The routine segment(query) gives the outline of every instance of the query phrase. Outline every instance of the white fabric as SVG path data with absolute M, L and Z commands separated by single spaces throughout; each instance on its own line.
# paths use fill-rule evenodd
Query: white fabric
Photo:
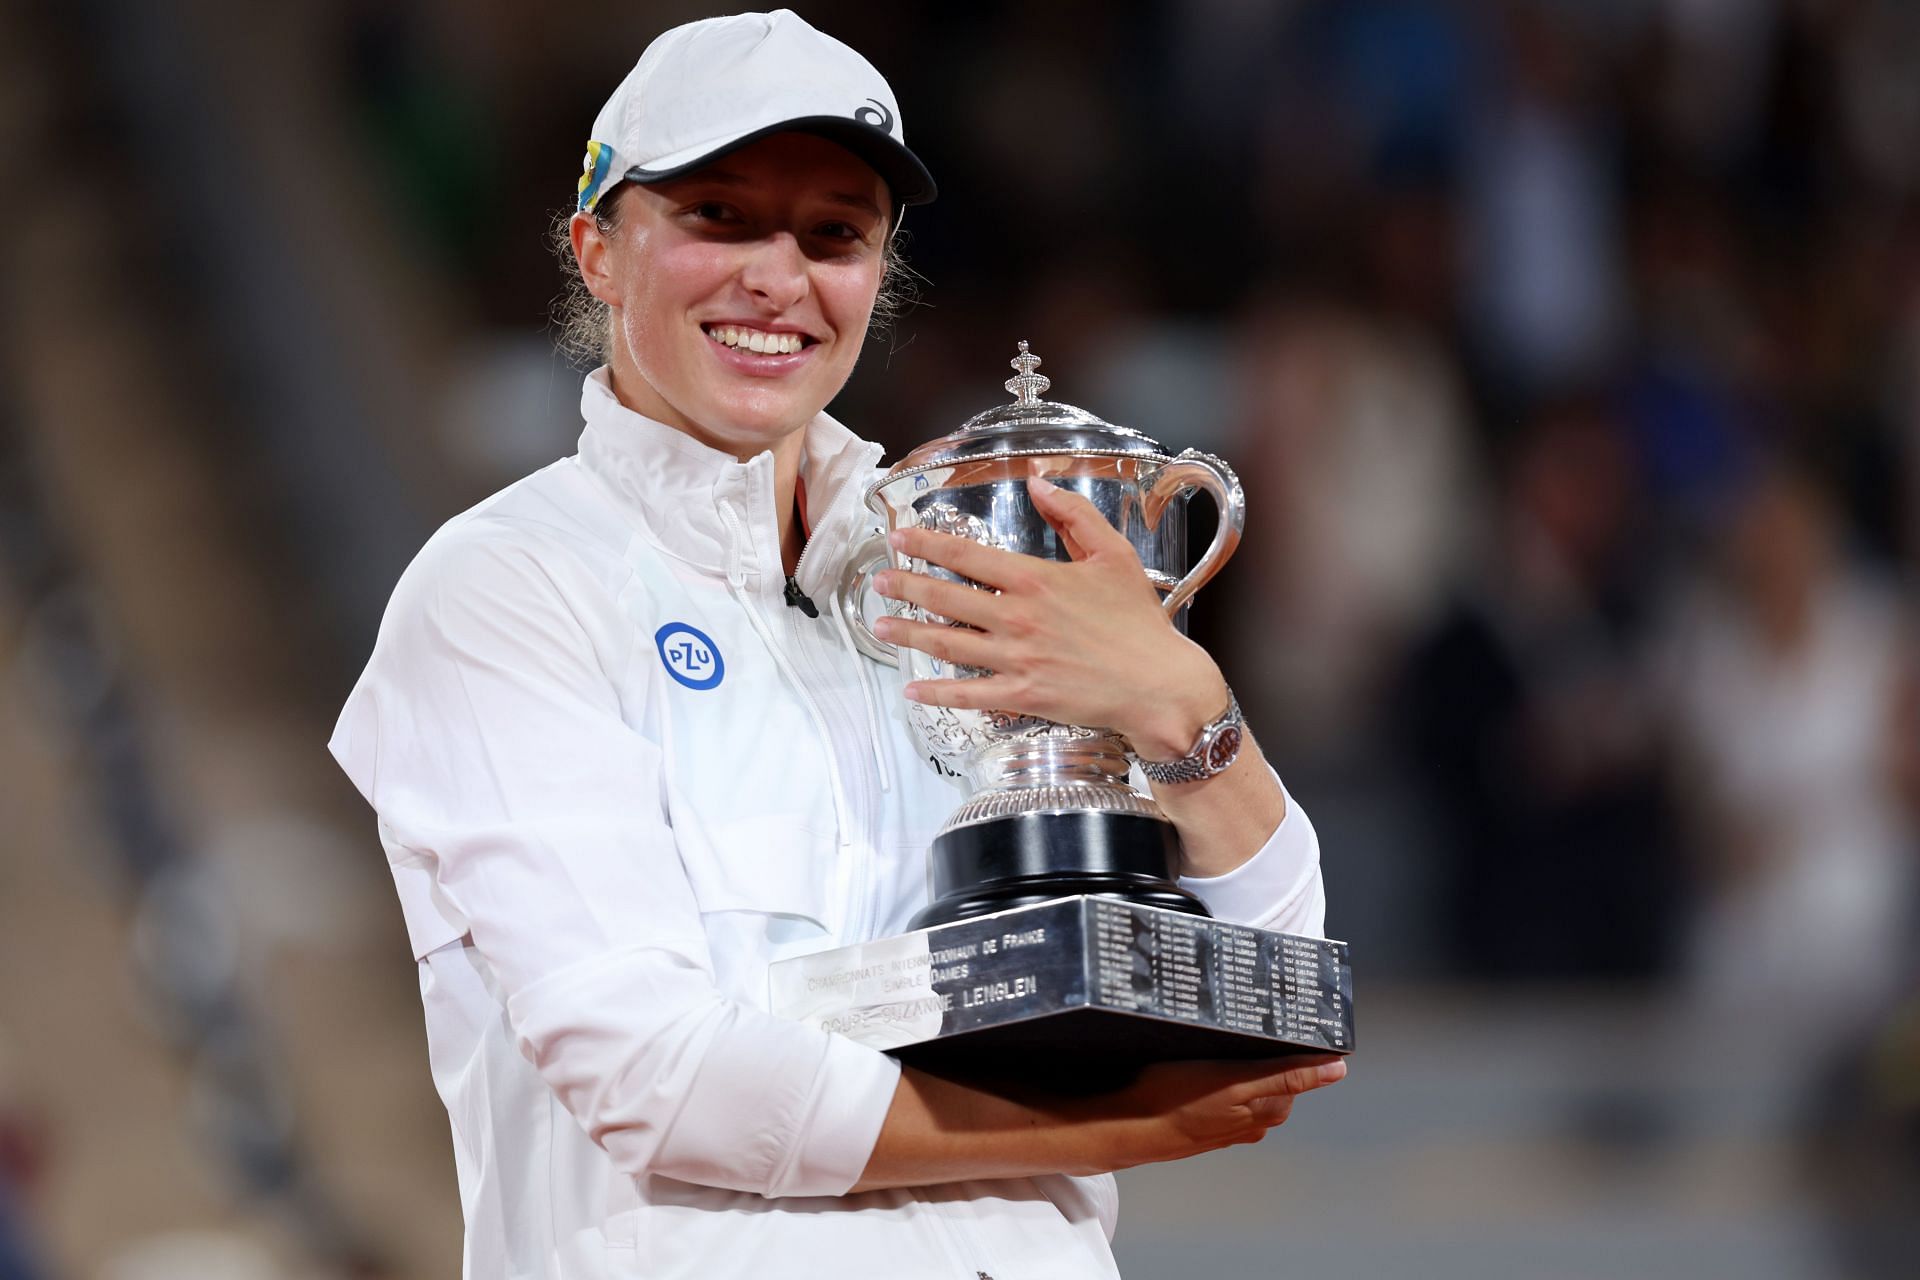
M 962 796 L 918 755 L 894 672 L 857 655 L 840 623 L 784 607 L 769 453 L 743 464 L 619 406 L 600 372 L 586 381 L 580 449 L 453 520 L 432 538 L 398 584 L 370 663 L 347 703 L 329 748 L 375 809 L 419 966 L 435 1082 L 452 1118 L 471 1277 L 744 1276 L 1047 1278 L 1112 1275 L 1113 1180 L 1043 1177 L 844 1196 L 869 1158 L 899 1075 L 891 1058 L 767 1013 L 767 964 L 778 958 L 900 932 L 925 899 L 925 846 Z M 1324 908 L 1315 835 L 1303 812 L 1290 813 L 1255 859 L 1229 875 L 1190 883 L 1220 915 L 1318 935 Z M 820 601 L 871 524 L 858 499 L 880 453 L 824 415 L 808 428 L 805 474 L 815 528 L 798 579 Z M 700 643 L 673 625 L 699 630 L 716 662 L 689 665 Z
M 866 126 L 904 149 L 904 129 L 895 95 L 878 70 L 854 49 L 816 29 L 789 9 L 704 19 L 673 28 L 653 41 L 595 118 L 591 138 L 613 154 L 594 182 L 596 157 L 588 156 L 590 190 L 583 193 L 585 208 L 633 168 L 649 172 L 674 171 L 755 134 L 790 121 L 829 118 Z

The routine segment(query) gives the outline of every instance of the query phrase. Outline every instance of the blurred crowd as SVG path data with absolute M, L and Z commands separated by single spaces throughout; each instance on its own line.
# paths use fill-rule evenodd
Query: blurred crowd
M 941 69 L 933 85 L 907 81 L 912 124 L 955 199 L 908 220 L 930 305 L 902 323 L 904 377 L 872 376 L 847 413 L 903 443 L 943 431 L 991 399 L 1002 348 L 1024 336 L 1048 359 L 1056 396 L 1230 459 L 1246 479 L 1252 515 L 1241 560 L 1195 610 L 1283 771 L 1407 789 L 1432 885 L 1433 947 L 1418 967 L 1488 980 L 1673 979 L 1717 1007 L 1768 1011 L 1819 1037 L 1854 1029 L 1913 988 L 1920 873 L 1915 590 L 1920 521 L 1920 8 L 1872 1 L 1462 4 L 1423 0 L 1153 5 L 1134 23 L 1101 22 L 1086 5 L 988 7 L 994 18 L 920 15 L 876 54 Z
M 1661 993 L 1694 1016 L 1778 1027 L 1779 1052 L 1802 1059 L 1818 1137 L 1869 1189 L 1846 1203 L 1896 1205 L 1849 1235 L 1860 1275 L 1900 1274 L 1920 1217 L 1920 294 L 1920 6 L 1898 0 L 1211 0 L 890 6 L 821 0 L 801 12 L 870 55 L 898 88 L 910 141 L 942 182 L 942 200 L 905 220 L 921 301 L 875 342 L 835 413 L 897 454 L 996 402 L 1015 339 L 1030 339 L 1058 398 L 1232 462 L 1249 492 L 1247 542 L 1193 609 L 1270 755 L 1321 826 L 1335 930 L 1356 942 L 1356 965 L 1420 980 L 1621 985 Z M 572 372 L 556 370 L 544 317 L 559 287 L 543 229 L 566 202 L 594 110 L 652 33 L 709 5 L 488 6 L 369 2 L 304 5 L 312 69 L 379 211 L 375 224 L 425 289 L 360 304 L 369 326 L 419 309 L 430 432 L 457 480 L 421 503 L 423 528 L 570 446 Z M 0 1280 L 35 1275 L 12 1228 L 39 1142 L 10 1091 L 0 1022 Z M 317 584 L 368 570 L 318 528 L 290 518 L 282 553 Z M 350 674 L 371 639 L 365 604 L 336 592 L 326 670 Z M 235 455 L 298 506 L 304 472 L 264 445 L 247 461 L 243 428 Z
M 1814 1001 L 1878 999 L 1905 968 L 1915 895 L 1913 593 L 1920 518 L 1920 10 L 1893 0 L 1637 0 L 1633 3 L 1195 0 L 1189 3 L 931 6 L 886 14 L 853 2 L 808 5 L 809 17 L 855 41 L 898 81 L 915 146 L 933 161 L 947 198 L 906 219 L 923 300 L 870 355 L 839 411 L 898 452 L 992 403 L 1015 337 L 1031 338 L 1059 397 L 1235 463 L 1253 512 L 1241 559 L 1195 611 L 1195 627 L 1224 653 L 1263 741 L 1303 775 L 1380 770 L 1418 790 L 1443 907 L 1430 964 L 1483 978 L 1692 976 L 1729 1001 L 1786 987 Z M 556 154 L 629 53 L 532 40 L 533 20 L 495 15 L 454 43 L 430 6 L 369 8 L 351 29 L 348 78 L 396 204 L 494 330 L 522 330 L 555 288 L 524 211 L 554 209 Z

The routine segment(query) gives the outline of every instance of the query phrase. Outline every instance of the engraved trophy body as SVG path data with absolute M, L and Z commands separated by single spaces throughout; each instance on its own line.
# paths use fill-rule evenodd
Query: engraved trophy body
M 1062 561 L 1071 558 L 1056 532 L 1030 501 L 1025 481 L 1036 475 L 1087 497 L 1132 544 L 1177 626 L 1193 593 L 1221 568 L 1239 543 L 1244 520 L 1244 494 L 1226 463 L 1192 449 L 1172 457 L 1152 438 L 1073 406 L 1041 399 L 1050 384 L 1023 340 L 1007 388 L 1015 400 L 974 416 L 954 432 L 910 453 L 868 489 L 867 501 L 892 530 L 913 525 L 956 534 L 993 547 Z M 1029 716 L 911 704 L 909 718 L 931 755 L 973 787 L 973 794 L 948 820 L 930 849 L 934 902 L 913 921 L 917 929 L 1075 894 L 1100 894 L 1201 916 L 1206 908 L 1175 883 L 1180 852 L 1175 830 L 1150 797 L 1130 786 L 1128 744 L 1100 726 L 1064 725 Z M 895 555 L 882 537 L 857 553 L 835 599 L 862 650 L 926 680 L 977 674 L 915 650 L 890 646 L 873 635 L 860 608 L 866 578 L 884 564 L 964 582 L 940 567 Z M 1185 499 L 1196 490 L 1210 494 L 1219 512 L 1214 538 L 1196 563 L 1186 568 Z M 891 601 L 888 607 L 919 620 L 949 621 Z

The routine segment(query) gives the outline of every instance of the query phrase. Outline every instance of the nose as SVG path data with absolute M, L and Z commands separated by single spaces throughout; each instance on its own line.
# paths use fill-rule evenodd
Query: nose
M 809 287 L 806 258 L 792 232 L 780 231 L 753 245 L 741 272 L 740 281 L 769 311 L 777 314 L 795 305 L 805 297 Z

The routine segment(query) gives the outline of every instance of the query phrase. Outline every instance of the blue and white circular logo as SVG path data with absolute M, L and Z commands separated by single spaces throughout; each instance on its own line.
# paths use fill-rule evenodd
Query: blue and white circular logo
M 706 634 L 688 624 L 673 622 L 662 627 L 655 633 L 656 644 L 668 673 L 679 683 L 691 689 L 700 690 L 712 689 L 720 683 L 724 674 L 724 662 L 718 648 Z

